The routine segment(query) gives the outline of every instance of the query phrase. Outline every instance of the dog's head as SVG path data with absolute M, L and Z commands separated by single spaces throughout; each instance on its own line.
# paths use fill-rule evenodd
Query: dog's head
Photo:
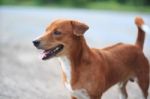
M 68 54 L 68 53 L 70 50 L 74 45 L 75 42 L 76 44 L 76 40 L 82 36 L 89 27 L 83 23 L 73 20 L 57 20 L 53 22 L 49 25 L 48 26 L 43 34 L 35 40 L 33 42 L 34 46 L 39 49 L 42 49 L 43 51 L 42 55 L 42 59 L 45 60 L 51 58 L 55 56 L 62 56 Z

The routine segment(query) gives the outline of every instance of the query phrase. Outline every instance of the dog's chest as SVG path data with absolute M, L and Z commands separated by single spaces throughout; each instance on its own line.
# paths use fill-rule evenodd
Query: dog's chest
M 71 64 L 68 58 L 66 57 L 60 57 L 59 60 L 61 64 L 61 67 L 63 71 L 65 74 L 66 78 L 66 82 L 69 83 L 70 83 L 71 79 L 71 69 L 70 64 Z
M 72 96 L 77 97 L 77 99 L 90 99 L 89 95 L 88 95 L 86 90 L 82 88 L 83 89 L 79 89 L 73 90 L 71 84 L 71 65 L 70 60 L 66 57 L 60 57 L 59 60 L 61 64 L 61 67 L 66 76 L 66 79 L 65 86 L 70 92 Z

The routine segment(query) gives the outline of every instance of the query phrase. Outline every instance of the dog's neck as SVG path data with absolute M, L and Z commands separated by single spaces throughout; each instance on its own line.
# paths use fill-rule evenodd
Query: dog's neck
M 66 73 L 66 77 L 68 82 L 72 84 L 71 85 L 77 81 L 78 79 L 78 74 L 77 70 L 80 68 L 81 64 L 81 62 L 89 61 L 89 58 L 91 54 L 89 53 L 92 53 L 90 49 L 86 43 L 85 39 L 83 38 L 85 37 L 79 37 L 81 38 L 77 38 L 75 42 L 71 47 L 71 50 L 67 53 L 69 54 L 63 57 L 61 57 L 61 63 L 63 71 Z
M 81 60 L 85 60 L 88 59 L 91 52 L 91 51 L 86 42 L 84 37 L 82 36 L 77 39 L 76 40 L 72 45 L 72 49 L 70 50 L 68 55 L 67 56 L 71 63 L 71 65 L 75 65 L 76 68 L 80 63 L 80 62 L 84 62 Z

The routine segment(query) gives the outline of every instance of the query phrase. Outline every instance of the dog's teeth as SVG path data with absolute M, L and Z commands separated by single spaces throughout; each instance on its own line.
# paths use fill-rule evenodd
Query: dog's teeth
M 59 50 L 59 47 L 57 47 L 56 50 Z
M 56 52 L 57 50 L 58 49 L 53 50 Z
M 58 51 L 59 49 L 59 47 L 56 47 L 54 50 L 54 52 Z

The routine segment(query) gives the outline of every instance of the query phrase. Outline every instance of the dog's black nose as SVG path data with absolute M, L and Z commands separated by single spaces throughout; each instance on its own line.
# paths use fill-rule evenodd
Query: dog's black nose
M 40 41 L 36 40 L 33 41 L 34 46 L 38 47 L 40 43 Z

